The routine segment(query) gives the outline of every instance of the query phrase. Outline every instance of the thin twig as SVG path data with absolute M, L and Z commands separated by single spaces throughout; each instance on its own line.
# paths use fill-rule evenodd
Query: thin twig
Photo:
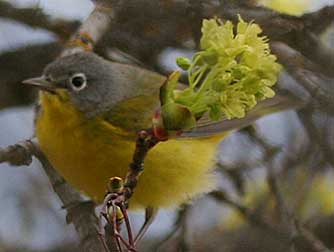
M 178 244 L 180 248 L 187 249 L 188 245 L 186 241 L 187 231 L 186 222 L 187 216 L 191 208 L 191 205 L 185 204 L 178 210 L 176 219 L 174 223 L 174 225 L 167 235 L 152 248 L 152 251 L 159 251 L 171 240 L 180 229 L 181 233 L 179 237 Z
M 267 167 L 267 179 L 270 190 L 274 198 L 282 220 L 288 227 L 288 232 L 292 242 L 291 244 L 290 251 L 293 252 L 297 251 L 296 237 L 299 236 L 304 238 L 312 247 L 315 252 L 326 252 L 330 251 L 319 239 L 314 236 L 312 232 L 308 230 L 300 224 L 298 219 L 294 215 L 288 207 L 285 201 L 280 189 L 278 185 L 278 180 L 277 176 L 274 172 L 273 168 L 273 158 L 275 155 L 275 148 L 260 137 L 256 131 L 252 131 L 252 135 L 265 151 L 265 155 L 270 156 L 266 163 Z
M 271 43 L 271 47 L 273 51 L 278 57 L 280 61 L 285 65 L 286 69 L 291 75 L 294 78 L 308 91 L 312 98 L 318 108 L 328 113 L 332 114 L 334 110 L 334 93 L 332 93 L 330 89 L 324 87 L 334 84 L 334 78 L 326 78 L 325 76 L 317 74 L 318 70 L 317 67 L 302 55 L 287 45 L 283 43 L 279 42 Z
M 305 108 L 301 110 L 298 112 L 298 116 L 301 122 L 302 122 L 307 134 L 309 139 L 316 143 L 320 149 L 327 163 L 328 162 L 333 168 L 334 166 L 334 157 L 332 153 L 332 149 L 326 139 L 319 134 L 319 131 L 316 126 L 314 120 L 313 122 L 312 117 L 314 110 L 314 109 L 310 107 L 305 107 Z
M 257 214 L 252 210 L 245 206 L 233 200 L 229 197 L 227 196 L 225 192 L 221 191 L 214 191 L 209 194 L 212 198 L 213 198 L 219 202 L 226 204 L 238 211 L 248 222 L 254 225 L 262 228 L 270 232 L 275 235 L 280 235 L 283 233 L 281 232 L 275 228 L 273 224 L 263 217 Z
M 124 191 L 125 201 L 127 202 L 131 197 L 137 184 L 139 177 L 142 172 L 144 168 L 144 160 L 149 150 L 155 146 L 159 141 L 159 139 L 155 137 L 152 130 L 143 130 L 138 133 L 136 142 L 136 146 L 132 161 L 129 166 L 129 170 L 126 176 L 124 184 Z
M 295 223 L 294 223 L 299 234 L 302 237 L 308 242 L 314 252 L 333 252 L 333 250 L 327 248 L 325 244 L 314 235 L 313 232 L 312 232 L 298 222 L 299 221 L 295 219 Z

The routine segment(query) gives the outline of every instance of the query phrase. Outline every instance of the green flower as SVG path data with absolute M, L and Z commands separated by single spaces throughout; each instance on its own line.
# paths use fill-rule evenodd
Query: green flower
M 176 85 L 180 75 L 175 73 L 169 79 L 162 89 L 163 99 L 162 106 L 163 104 L 162 114 L 165 122 L 171 122 L 173 129 L 182 129 L 196 126 L 196 121 L 207 112 L 212 120 L 218 120 L 225 116 L 230 119 L 235 118 L 241 118 L 261 100 L 273 97 L 275 94 L 271 87 L 276 83 L 281 67 L 276 61 L 276 57 L 271 54 L 267 38 L 260 35 L 262 31 L 260 27 L 256 24 L 251 22 L 247 24 L 239 15 L 239 22 L 234 33 L 233 23 L 229 21 L 224 23 L 218 19 L 203 20 L 202 29 L 202 36 L 200 42 L 201 50 L 195 53 L 191 61 L 185 58 L 178 58 L 177 63 L 182 69 L 187 71 L 188 77 L 189 87 L 183 90 L 176 90 Z M 176 115 L 183 120 L 187 120 L 186 124 L 169 117 Z M 189 119 L 184 119 L 184 116 L 189 116 Z M 173 112 L 174 109 L 178 110 Z

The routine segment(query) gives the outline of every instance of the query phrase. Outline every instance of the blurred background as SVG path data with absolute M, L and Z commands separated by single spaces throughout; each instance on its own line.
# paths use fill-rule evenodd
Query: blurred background
M 286 205 L 294 214 L 297 220 L 308 228 L 329 248 L 334 248 L 334 187 L 333 116 L 325 103 L 317 102 L 318 97 L 302 85 L 304 79 L 297 75 L 290 61 L 279 57 L 286 69 L 281 74 L 278 89 L 288 90 L 311 104 L 299 111 L 289 111 L 268 116 L 257 121 L 255 125 L 234 133 L 222 142 L 217 154 L 217 175 L 221 178 L 218 192 L 196 200 L 192 204 L 175 209 L 161 211 L 142 243 L 142 251 L 255 251 L 289 251 L 290 239 L 282 218 L 281 208 L 273 191 L 277 185 Z M 191 56 L 197 45 L 201 19 L 219 13 L 221 18 L 235 19 L 238 12 L 246 20 L 255 19 L 263 28 L 266 35 L 273 41 L 281 41 L 297 52 L 306 63 L 301 64 L 310 79 L 329 94 L 334 84 L 334 0 L 288 0 L 236 1 L 202 1 L 203 6 L 197 7 L 195 1 L 153 1 L 140 5 L 146 1 L 140 0 L 120 8 L 117 19 L 113 27 L 97 46 L 97 53 L 111 60 L 136 64 L 166 74 L 177 67 L 174 63 L 177 56 Z M 36 91 L 19 86 L 22 80 L 39 75 L 45 65 L 59 54 L 65 42 L 94 7 L 89 0 L 0 0 L 0 148 L 33 136 L 33 105 L 36 98 Z M 34 161 L 30 167 L 12 167 L 0 163 L 0 252 L 78 251 L 76 236 L 73 226 L 66 224 L 64 212 L 38 162 Z M 137 230 L 143 220 L 143 213 L 132 213 L 131 220 Z M 316 251 L 301 236 L 299 251 Z M 269 228 L 261 222 L 268 219 L 275 230 Z M 137 6 L 143 6 L 139 12 Z

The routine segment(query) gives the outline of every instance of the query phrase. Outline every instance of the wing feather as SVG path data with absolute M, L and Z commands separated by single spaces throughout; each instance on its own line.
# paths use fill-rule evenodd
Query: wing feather
M 182 134 L 181 137 L 203 137 L 213 135 L 227 131 L 240 129 L 251 124 L 258 119 L 266 115 L 286 110 L 295 109 L 301 108 L 304 104 L 299 98 L 287 92 L 281 92 L 277 94 L 272 98 L 264 100 L 258 103 L 254 108 L 250 110 L 244 118 L 238 119 L 233 119 L 229 120 L 226 118 L 224 118 L 220 121 L 214 122 L 209 120 L 207 116 L 204 116 L 204 118 L 198 121 L 196 128 Z

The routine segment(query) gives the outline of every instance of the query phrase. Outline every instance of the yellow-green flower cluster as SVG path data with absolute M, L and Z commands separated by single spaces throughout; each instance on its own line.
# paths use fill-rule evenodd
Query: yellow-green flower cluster
M 203 20 L 202 31 L 202 37 L 200 42 L 201 50 L 194 55 L 191 61 L 185 58 L 177 58 L 177 65 L 188 72 L 189 87 L 181 91 L 174 90 L 177 81 L 173 80 L 166 84 L 171 86 L 167 88 L 169 95 L 167 95 L 164 104 L 168 103 L 170 107 L 181 106 L 182 110 L 186 110 L 190 111 L 194 118 L 198 119 L 204 114 L 208 112 L 212 120 L 219 120 L 224 114 L 228 119 L 244 117 L 246 112 L 255 106 L 259 100 L 272 97 L 276 93 L 270 88 L 276 83 L 281 67 L 276 61 L 276 57 L 270 53 L 267 37 L 259 36 L 262 31 L 260 27 L 254 23 L 246 23 L 240 17 L 236 29 L 230 21 L 223 23 L 218 19 Z

